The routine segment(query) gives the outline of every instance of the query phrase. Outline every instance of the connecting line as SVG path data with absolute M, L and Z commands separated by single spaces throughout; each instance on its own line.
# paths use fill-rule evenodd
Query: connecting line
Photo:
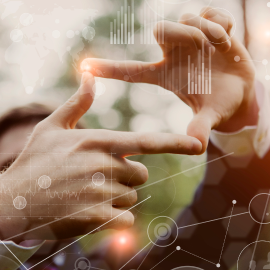
M 102 269 L 91 266 L 90 270 L 91 269 L 104 270 L 106 269 Z
M 264 220 L 267 209 L 267 208 L 269 201 L 270 194 L 270 190 L 269 189 L 268 197 L 265 205 L 264 212 L 262 216 L 262 218 L 259 229 L 255 243 L 255 244 L 252 256 L 251 261 L 253 261 L 255 253 L 257 247 L 258 241 L 260 234 L 263 223 L 263 219 Z
M 136 189 L 136 191 L 140 190 L 145 188 L 156 184 L 168 179 L 170 179 L 176 176 L 180 175 L 184 173 L 192 170 L 203 166 L 211 163 L 226 157 L 231 155 L 235 153 L 233 152 L 230 153 L 225 155 L 224 155 L 220 157 L 198 165 L 186 170 L 180 172 L 175 174 L 159 180 L 150 184 L 142 186 L 142 187 Z
M 202 222 L 194 224 L 184 226 L 180 227 L 177 228 L 179 229 L 185 228 L 189 227 L 196 226 L 198 225 L 207 223 L 220 220 L 224 219 L 238 216 L 246 214 L 249 214 L 249 212 L 245 212 L 237 214 L 224 217 L 215 219 Z
M 51 224 L 72 216 L 82 212 L 90 209 L 99 205 L 101 205 L 105 203 L 127 195 L 130 193 L 134 192 L 135 191 L 130 191 L 126 193 L 125 193 L 107 200 L 89 207 L 83 209 L 71 214 L 58 219 L 47 223 L 36 227 L 34 228 L 18 234 L 16 235 L 3 240 L 3 241 L 7 241 L 19 236 L 23 235 L 30 232 L 41 228 Z M 228 154 L 227 154 L 220 157 L 204 163 L 191 168 L 181 172 L 165 178 L 159 180 L 153 183 L 143 186 L 140 188 L 136 189 L 136 191 L 139 190 L 143 189 L 150 186 L 154 185 L 158 183 L 176 176 L 191 170 L 205 165 L 213 162 L 231 155 L 235 153 L 233 152 Z
M 5 243 L 0 240 L 0 241 L 7 249 L 7 251 L 8 249 L 11 253 L 23 267 L 27 270 L 27 269 L 24 265 L 14 253 L 5 245 Z
M 182 249 L 179 250 L 187 253 L 191 255 L 201 259 L 210 263 L 216 265 L 216 263 L 214 263 L 201 257 L 187 251 Z
M 228 224 L 227 229 L 223 243 L 223 244 L 220 256 L 218 263 L 219 265 L 222 257 L 222 254 L 224 249 L 225 243 L 229 228 L 230 224 L 233 211 L 234 207 L 234 204 L 233 204 L 231 212 L 231 214 Z
M 125 211 L 108 221 L 91 231 L 77 239 L 71 243 L 67 245 L 61 249 L 57 251 L 51 255 L 34 265 L 29 268 L 24 267 L 26 268 L 25 269 L 29 270 L 33 268 L 44 261 L 58 253 L 63 250 L 75 243 L 79 241 L 86 236 L 90 234 L 99 229 L 108 223 L 122 215 L 130 210 L 134 208 L 138 205 L 142 203 L 151 198 L 151 196 L 148 197 L 135 205 Z
M 172 252 L 162 260 L 153 267 L 149 270 L 151 270 L 161 263 L 162 262 L 176 251 L 175 249 L 173 252 Z
M 133 259 L 140 253 L 150 244 L 151 244 L 151 241 L 144 247 L 136 254 L 126 263 L 120 268 L 118 269 L 121 270 L 123 268 Z
M 137 269 L 138 270 L 139 270 L 139 269 L 147 257 L 153 248 L 154 246 L 153 244 L 152 246 L 149 250 L 144 258 Z

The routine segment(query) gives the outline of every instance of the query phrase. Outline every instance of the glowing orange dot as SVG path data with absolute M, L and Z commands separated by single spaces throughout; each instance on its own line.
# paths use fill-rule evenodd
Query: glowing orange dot
M 86 61 L 83 61 L 81 64 L 81 70 L 84 71 L 90 71 L 91 67 Z
M 121 237 L 119 240 L 119 241 L 121 244 L 125 244 L 126 242 L 126 238 L 125 237 Z

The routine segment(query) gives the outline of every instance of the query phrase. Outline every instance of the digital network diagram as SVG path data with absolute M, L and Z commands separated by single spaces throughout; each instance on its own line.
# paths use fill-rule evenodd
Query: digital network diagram
M 145 233 L 150 241 L 124 264 L 118 270 L 129 269 L 129 264 L 143 253 L 147 251 L 146 255 L 141 260 L 137 270 L 142 267 L 153 247 L 157 246 L 164 249 L 175 245 L 174 250 L 168 255 L 152 266 L 150 270 L 157 269 L 162 262 L 169 259 L 172 254 L 179 252 L 188 254 L 219 268 L 223 268 L 222 261 L 232 219 L 239 216 L 246 215 L 252 220 L 259 225 L 257 236 L 253 243 L 248 243 L 239 254 L 237 262 L 237 270 L 247 269 L 254 270 L 259 268 L 270 269 L 270 240 L 260 240 L 262 228 L 270 223 L 270 189 L 269 193 L 263 192 L 256 195 L 246 207 L 248 211 L 235 214 L 234 210 L 237 203 L 237 198 L 231 201 L 232 206 L 229 215 L 184 226 L 178 226 L 175 220 L 168 216 L 158 215 L 150 222 Z M 40 219 L 53 218 L 53 220 L 35 228 L 28 229 L 19 234 L 0 240 L 3 245 L 14 257 L 13 262 L 21 269 L 38 269 L 38 265 L 50 258 L 59 255 L 67 248 L 90 234 L 97 232 L 111 222 L 116 220 L 125 213 L 150 201 L 153 195 L 148 196 L 112 219 L 112 214 L 104 211 L 99 215 L 109 220 L 63 247 L 31 267 L 24 265 L 6 243 L 17 237 L 31 232 L 68 218 L 91 218 L 86 211 L 93 207 L 110 205 L 112 200 L 118 199 L 122 196 L 128 196 L 129 192 L 115 197 L 111 189 L 100 203 L 88 206 L 87 196 L 94 196 L 96 188 L 102 188 L 108 180 L 112 185 L 114 179 L 114 167 L 111 160 L 109 165 L 98 170 L 89 178 L 82 178 L 83 186 L 79 192 L 74 192 L 67 187 L 74 180 L 68 178 L 69 171 L 75 166 L 72 160 L 66 160 L 66 166 L 62 169 L 66 171 L 67 179 L 55 180 L 53 176 L 45 173 L 35 178 L 23 194 L 17 190 L 21 179 L 12 179 L 12 185 L 0 185 L 0 195 L 8 198 L 9 203 L 4 206 L 8 209 L 8 215 L 0 217 L 8 219 L 18 218 L 27 223 L 27 219 L 35 218 Z M 135 73 L 129 73 L 125 63 L 121 64 L 116 60 L 112 68 L 116 73 L 121 75 L 123 80 L 127 82 L 133 82 L 140 86 L 135 79 L 143 73 L 150 74 L 156 74 L 158 89 L 157 94 L 162 95 L 168 93 L 163 89 L 168 89 L 175 93 L 185 91 L 190 95 L 198 95 L 202 94 L 211 95 L 214 91 L 212 84 L 212 66 L 211 49 L 207 50 L 204 45 L 204 40 L 202 37 L 200 45 L 195 43 L 191 54 L 182 49 L 181 43 L 171 44 L 175 48 L 172 52 L 171 57 L 168 61 L 164 61 L 161 65 L 151 64 L 148 69 Z M 166 17 L 165 12 L 168 4 L 180 4 L 176 1 L 158 0 L 153 1 L 149 0 L 144 0 L 141 10 L 139 27 L 136 26 L 136 0 L 124 0 L 116 14 L 115 20 L 109 22 L 108 28 L 109 44 L 114 45 L 136 46 L 138 47 L 164 45 L 167 41 L 164 35 L 164 19 L 171 19 Z M 212 223 L 221 220 L 228 220 L 223 242 L 215 248 L 220 249 L 220 255 L 216 261 L 211 261 L 175 244 L 180 230 L 185 228 L 199 226 L 203 224 Z M 68 29 L 65 33 L 66 38 L 70 40 L 77 36 L 81 35 L 84 41 L 89 42 L 93 40 L 96 34 L 94 27 L 82 25 L 80 31 Z M 152 183 L 135 189 L 139 191 L 187 172 L 235 154 L 231 153 L 214 159 L 165 178 L 159 179 Z M 74 269 L 96 269 L 88 258 L 82 257 L 75 261 Z M 13 29 L 9 35 L 14 45 L 20 42 L 26 37 L 22 29 Z M 235 54 L 234 61 L 238 63 L 249 61 L 260 62 L 265 68 L 265 80 L 270 81 L 270 76 L 267 69 L 268 60 L 266 59 L 260 61 L 244 59 Z M 30 26 L 35 19 L 31 14 L 25 13 L 19 18 L 22 28 Z M 35 199 L 38 195 L 44 199 L 44 203 L 38 206 L 48 208 L 48 215 L 39 215 Z M 51 215 L 50 209 L 62 204 L 66 206 L 66 215 Z M 45 159 L 47 163 L 42 165 L 46 170 L 46 166 L 54 166 L 53 162 L 56 157 L 55 153 L 51 156 L 45 153 Z M 24 82 L 25 90 L 30 95 L 34 90 L 35 82 Z M 104 85 L 100 82 L 96 82 L 96 95 L 101 95 L 105 94 Z M 90 67 L 102 78 L 107 76 L 106 72 L 100 67 Z M 263 265 L 258 265 L 256 258 L 257 251 L 265 253 L 260 255 L 266 259 Z M 63 34 L 59 31 L 54 29 L 50 35 L 55 41 Z M 74 59 L 80 51 L 72 51 L 71 45 L 66 47 L 65 51 L 70 53 Z M 52 183 L 61 180 L 62 190 L 53 190 Z M 204 270 L 194 266 L 182 266 L 173 269 L 200 270 Z M 160 20 L 158 37 L 153 36 L 153 29 Z M 71 205 L 75 203 L 84 209 L 73 212 Z M 84 14 L 93 24 L 93 13 Z M 47 198 L 55 198 L 56 204 L 51 206 Z M 35 166 L 27 168 L 31 177 Z M 131 60 L 126 48 L 125 61 Z M 114 153 L 108 153 L 112 161 Z M 90 153 L 96 157 L 101 153 Z M 105 174 L 104 170 L 109 171 L 109 177 Z M 61 22 L 56 19 L 53 23 L 58 24 Z M 52 48 L 59 54 L 59 48 Z M 229 16 L 235 21 L 232 15 L 228 10 Z M 89 166 L 85 160 L 84 164 L 85 168 Z M 230 39 L 236 30 L 233 29 Z M 214 37 L 216 33 L 210 30 Z M 173 239 L 169 244 L 168 238 Z M 189 1 L 181 1 L 182 4 Z M 207 1 L 209 5 L 213 1 Z

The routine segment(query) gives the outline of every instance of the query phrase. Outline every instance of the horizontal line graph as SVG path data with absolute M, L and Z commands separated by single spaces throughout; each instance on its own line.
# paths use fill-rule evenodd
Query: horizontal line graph
M 104 201 L 109 198 L 111 199 L 115 194 L 113 191 L 113 182 L 117 180 L 112 176 L 116 167 L 112 162 L 114 153 L 101 153 L 97 152 L 81 153 L 71 153 L 72 155 L 65 153 L 27 153 L 23 155 L 30 161 L 28 166 L 18 166 L 15 168 L 24 170 L 26 177 L 19 179 L 12 166 L 8 175 L 2 174 L 2 180 L 0 184 L 0 195 L 5 198 L 5 202 L 11 202 L 0 205 L 4 206 L 8 214 L 0 216 L 0 218 L 46 218 L 53 217 L 57 218 L 65 216 L 73 212 L 72 208 L 76 205 L 80 205 L 85 208 L 90 205 L 96 206 L 89 200 L 98 193 L 102 192 Z M 96 173 L 102 175 L 106 181 L 107 187 L 97 185 L 98 178 L 93 179 Z M 17 157 L 20 153 L 0 153 L 4 159 L 12 157 Z M 111 217 L 111 213 L 105 211 L 105 202 L 99 214 L 104 217 Z M 34 164 L 33 160 L 36 155 L 43 159 L 43 164 Z M 60 206 L 66 205 L 66 211 L 59 212 L 55 211 L 55 205 Z M 78 168 L 82 173 L 79 178 L 74 178 L 74 168 Z M 84 216 L 89 218 L 89 213 L 81 213 L 80 217 Z M 75 191 L 71 187 L 72 185 L 79 182 Z M 44 207 L 41 215 L 37 205 Z M 1 169 L 8 169 L 4 165 Z M 65 161 L 59 164 L 60 159 Z M 57 173 L 60 169 L 62 173 Z M 46 211 L 43 210 L 46 206 Z M 78 166 L 73 164 L 79 164 Z

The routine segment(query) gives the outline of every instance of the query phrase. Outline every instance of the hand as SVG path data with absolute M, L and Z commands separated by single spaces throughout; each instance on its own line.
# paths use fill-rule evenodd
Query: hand
M 137 195 L 134 186 L 143 184 L 148 179 L 148 173 L 146 167 L 140 163 L 128 160 L 125 156 L 140 154 L 174 153 L 181 154 L 195 154 L 201 152 L 201 143 L 195 138 L 170 134 L 139 133 L 117 132 L 105 130 L 84 130 L 74 129 L 77 122 L 92 104 L 94 95 L 93 91 L 94 77 L 89 72 L 84 72 L 79 90 L 62 106 L 46 119 L 36 126 L 25 148 L 9 169 L 0 175 L 1 187 L 5 186 L 6 194 L 1 195 L 0 204 L 7 206 L 0 209 L 0 216 L 32 216 L 25 221 L 21 219 L 16 223 L 16 218 L 0 220 L 0 230 L 2 234 L 2 240 L 18 235 L 14 240 L 19 241 L 27 239 L 59 239 L 72 237 L 86 233 L 119 215 L 116 221 L 106 224 L 106 228 L 124 229 L 130 226 L 134 223 L 134 218 L 131 212 L 124 212 L 120 207 L 129 207 L 137 201 Z M 23 209 L 18 210 L 11 204 L 16 196 L 23 196 L 28 204 L 23 208 L 23 201 L 19 206 Z M 92 181 L 92 177 L 97 171 L 105 175 L 105 182 L 97 185 Z M 37 180 L 44 175 L 50 177 L 51 181 L 47 187 Z M 43 226 L 55 217 L 59 217 L 59 221 L 53 222 L 48 226 Z M 26 235 L 24 231 L 30 228 L 32 229 Z M 31 225 L 24 226 L 28 219 Z M 40 225 L 40 229 L 33 229 Z
M 106 60 L 94 59 L 87 59 L 82 63 L 82 67 L 87 66 L 92 67 L 91 72 L 95 73 L 96 68 L 103 71 L 104 77 L 135 82 L 139 82 L 159 85 L 173 92 L 187 104 L 191 107 L 194 113 L 194 118 L 188 127 L 187 134 L 198 138 L 202 143 L 203 147 L 202 152 L 206 149 L 211 129 L 214 128 L 223 131 L 235 131 L 246 125 L 254 125 L 257 121 L 257 113 L 258 109 L 255 97 L 254 84 L 254 78 L 255 74 L 252 62 L 246 60 L 250 60 L 250 56 L 244 46 L 234 37 L 230 38 L 229 34 L 233 26 L 232 18 L 228 17 L 216 9 L 204 8 L 201 12 L 200 16 L 195 17 L 193 14 L 186 14 L 181 18 L 180 23 L 164 22 L 164 44 L 160 44 L 164 57 L 160 62 L 150 63 L 132 61 L 124 62 L 118 62 Z M 204 54 L 206 64 L 210 54 L 212 58 L 212 94 L 188 94 L 188 55 L 190 55 L 191 63 L 197 63 L 198 59 L 198 50 L 202 50 L 202 46 L 204 46 L 205 56 Z M 163 84 L 160 79 L 160 74 L 164 70 L 164 66 L 167 66 L 168 72 L 169 83 Z M 217 22 L 215 15 L 220 15 L 221 18 L 228 19 L 229 25 L 227 29 L 223 28 L 222 23 Z M 156 39 L 161 35 L 162 23 L 158 23 L 154 31 Z M 234 59 L 236 55 L 245 61 L 236 62 Z M 212 36 L 213 31 L 222 38 L 217 39 Z M 180 87 L 178 80 L 179 72 L 181 76 Z M 175 79 L 172 83 L 172 73 L 174 72 Z M 181 50 L 181 56 L 179 56 L 179 50 Z M 180 58 L 180 66 L 178 60 Z

